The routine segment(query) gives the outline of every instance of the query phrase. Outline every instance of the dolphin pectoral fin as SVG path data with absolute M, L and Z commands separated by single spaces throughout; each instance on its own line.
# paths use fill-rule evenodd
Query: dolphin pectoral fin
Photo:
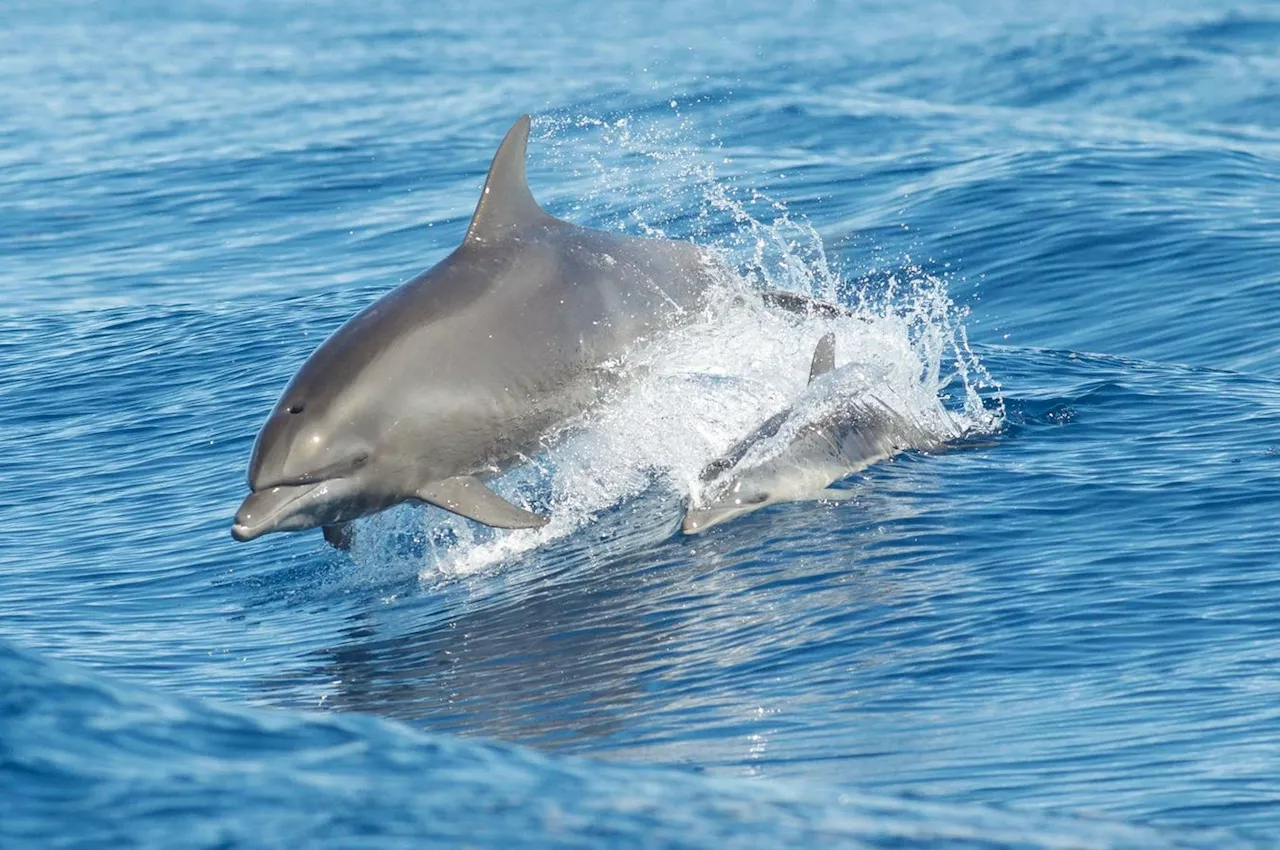
M 834 347 L 835 337 L 834 333 L 828 332 L 821 339 L 816 346 L 812 360 L 809 375 L 810 384 L 817 378 L 833 370 L 834 366 Z
M 547 518 L 515 506 L 494 492 L 475 476 L 458 476 L 425 485 L 418 490 L 417 497 L 431 504 L 488 526 L 509 529 L 538 528 L 548 523 Z
M 354 522 L 344 522 L 333 524 L 323 525 L 323 534 L 325 541 L 335 548 L 341 551 L 348 551 L 353 545 L 355 533 Z
M 701 481 L 708 482 L 737 464 L 754 445 L 777 434 L 783 424 L 791 415 L 793 409 L 789 407 L 771 416 L 749 435 L 741 440 L 722 456 L 710 462 L 701 472 L 699 477 Z
M 827 502 L 843 502 L 852 501 L 857 498 L 857 492 L 850 490 L 835 489 L 829 488 L 817 492 L 810 498 L 813 500 Z

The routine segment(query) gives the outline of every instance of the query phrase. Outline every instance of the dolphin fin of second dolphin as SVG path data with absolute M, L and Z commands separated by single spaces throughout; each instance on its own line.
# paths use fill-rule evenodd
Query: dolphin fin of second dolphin
M 834 347 L 835 337 L 834 333 L 829 332 L 820 339 L 815 349 L 809 373 L 809 382 L 811 383 L 820 376 L 833 370 L 835 366 L 834 357 Z
M 423 485 L 417 492 L 417 497 L 431 504 L 488 526 L 509 529 L 538 528 L 548 523 L 547 518 L 513 505 L 487 487 L 484 483 L 474 476 L 457 476 Z

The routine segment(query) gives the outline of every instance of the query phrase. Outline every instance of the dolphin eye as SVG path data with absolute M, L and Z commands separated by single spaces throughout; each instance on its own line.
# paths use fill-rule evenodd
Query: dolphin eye
M 298 402 L 292 405 L 287 409 L 290 414 L 299 414 L 303 412 L 305 408 L 305 403 Z
M 362 453 L 354 458 L 351 463 L 354 468 L 359 468 L 366 464 L 369 459 L 369 453 Z

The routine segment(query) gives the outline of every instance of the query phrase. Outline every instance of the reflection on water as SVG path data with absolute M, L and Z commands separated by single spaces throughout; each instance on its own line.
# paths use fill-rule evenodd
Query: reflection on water
M 724 528 L 713 537 L 689 538 L 673 534 L 680 507 L 673 494 L 655 488 L 639 500 L 602 518 L 598 531 L 531 554 L 524 562 L 487 574 L 447 580 L 353 618 L 340 645 L 317 654 L 318 666 L 300 682 L 272 683 L 272 701 L 295 704 L 319 687 L 326 690 L 325 707 L 375 713 L 427 728 L 526 743 L 548 749 L 602 753 L 625 750 L 657 761 L 686 761 L 695 747 L 701 763 L 756 763 L 767 755 L 775 731 L 797 723 L 796 707 L 814 697 L 787 685 L 802 667 L 818 665 L 827 675 L 809 680 L 834 687 L 837 700 L 853 695 L 857 669 L 891 662 L 895 654 L 923 649 L 858 638 L 858 622 L 928 616 L 930 594 L 917 583 L 887 575 L 908 566 L 910 548 L 885 539 L 882 524 L 910 522 L 913 500 L 872 493 L 846 505 L 794 504 Z M 841 539 L 840 558 L 831 558 L 832 534 Z M 881 622 L 891 636 L 900 626 Z

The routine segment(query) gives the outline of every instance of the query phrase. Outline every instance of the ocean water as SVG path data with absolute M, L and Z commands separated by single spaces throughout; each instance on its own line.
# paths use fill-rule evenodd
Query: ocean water
M 100 846 L 1270 846 L 1280 829 L 1280 9 L 1268 3 L 1159 2 L 647 3 L 153 2 L 9 4 L 0 31 L 0 837 L 3 847 Z M 724 299 L 689 326 L 634 354 L 634 381 L 498 486 L 551 512 L 540 532 L 491 533 L 430 508 L 402 507 L 364 522 L 352 553 L 331 551 L 314 531 L 235 544 L 228 535 L 254 436 L 283 385 L 320 341 L 362 306 L 445 256 L 460 241 L 497 141 L 521 112 L 534 115 L 529 182 L 547 210 L 587 226 L 694 240 L 725 260 Z M 802 390 L 813 343 L 831 329 L 838 357 L 948 448 L 907 452 L 844 481 L 851 502 L 777 505 L 690 538 L 676 531 L 701 466 Z M 762 285 L 841 301 L 856 319 L 793 318 L 734 298 Z

